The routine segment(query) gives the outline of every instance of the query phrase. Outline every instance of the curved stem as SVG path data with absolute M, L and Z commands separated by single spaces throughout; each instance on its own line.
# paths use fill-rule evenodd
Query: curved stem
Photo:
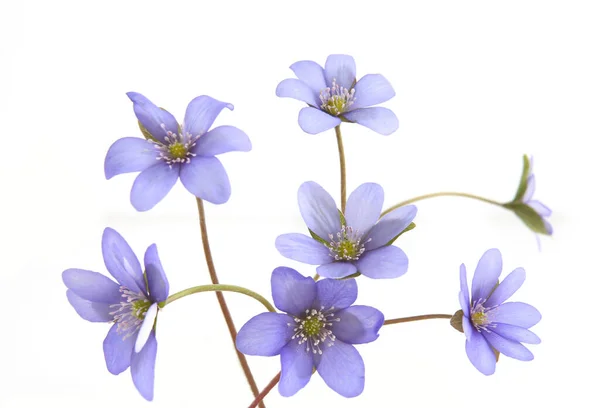
M 387 209 L 380 215 L 383 216 L 392 211 L 403 206 L 425 199 L 443 196 L 452 196 L 469 198 L 477 200 L 491 204 L 503 207 L 503 203 L 502 203 L 489 199 L 479 196 L 467 193 L 455 192 L 439 192 L 435 193 L 427 194 L 419 196 L 403 201 Z
M 259 391 L 246 358 L 245 355 L 238 351 L 235 345 L 236 341 L 237 331 L 231 315 L 222 292 L 217 291 L 216 296 L 230 334 L 231 339 L 239 361 L 245 376 L 254 396 L 258 395 Z M 197 203 L 202 240 L 204 253 L 212 284 L 219 284 L 209 244 L 204 207 L 203 202 L 200 198 L 196 198 Z M 261 408 L 264 408 L 264 404 L 261 403 Z
M 346 201 L 346 174 L 345 157 L 344 150 L 340 125 L 335 127 L 335 129 L 337 142 L 339 155 L 340 167 L 341 192 L 341 209 L 342 213 L 345 213 Z
M 415 321 L 433 319 L 451 319 L 453 315 L 445 314 L 430 314 L 426 315 L 420 315 L 401 318 L 391 319 L 384 321 L 384 325 L 388 325 Z
M 266 396 L 275 386 L 279 381 L 280 380 L 281 372 L 279 372 L 260 393 L 250 405 L 249 408 L 255 408 Z
M 192 294 L 213 291 L 224 291 L 240 293 L 246 295 L 255 299 L 265 306 L 266 309 L 271 312 L 276 312 L 276 310 L 269 301 L 259 294 L 248 289 L 239 286 L 223 284 L 216 284 L 212 285 L 203 285 L 189 288 L 176 293 L 170 296 L 164 302 L 158 303 L 161 308 L 179 299 Z

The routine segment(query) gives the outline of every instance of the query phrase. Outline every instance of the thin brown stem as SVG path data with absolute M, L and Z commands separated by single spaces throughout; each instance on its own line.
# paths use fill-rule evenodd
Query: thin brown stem
M 392 211 L 403 206 L 425 199 L 443 196 L 452 196 L 469 198 L 474 199 L 485 202 L 491 204 L 503 207 L 503 204 L 499 202 L 479 196 L 473 194 L 457 192 L 438 192 L 436 193 L 427 194 L 419 196 L 403 201 L 389 208 L 382 213 L 381 216 L 382 217 Z
M 451 319 L 453 315 L 445 314 L 429 314 L 427 315 L 422 315 L 400 318 L 385 320 L 383 325 L 388 325 L 415 321 L 433 319 Z
M 259 396 L 259 391 L 245 355 L 238 351 L 235 346 L 237 331 L 230 312 L 224 297 L 223 292 L 215 292 L 220 307 L 229 331 L 232 342 L 247 381 L 255 397 Z M 202 242 L 207 266 L 209 271 L 211 282 L 215 285 L 219 283 L 209 243 L 204 207 L 203 202 L 200 198 L 197 198 L 197 202 Z M 260 407 L 265 408 L 264 404 L 260 401 Z
M 344 150 L 340 125 L 335 127 L 335 129 L 338 148 L 340 165 L 341 195 L 341 209 L 342 213 L 345 213 L 346 201 L 346 172 L 345 157 Z
M 250 405 L 249 408 L 254 408 L 258 405 L 262 403 L 262 401 L 266 396 L 275 386 L 279 381 L 280 380 L 281 372 L 279 372 L 260 393 Z

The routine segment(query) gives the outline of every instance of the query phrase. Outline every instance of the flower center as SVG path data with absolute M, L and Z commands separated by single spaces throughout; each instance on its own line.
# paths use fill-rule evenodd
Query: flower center
M 321 109 L 332 115 L 337 116 L 347 111 L 354 102 L 355 100 L 355 90 L 353 89 L 349 90 L 336 83 L 336 79 L 334 78 L 331 86 L 320 91 Z
M 471 313 L 471 321 L 474 327 L 480 332 L 482 330 L 489 331 L 488 327 L 496 327 L 496 325 L 490 321 L 491 316 L 492 318 L 494 307 L 490 308 L 488 307 L 484 307 L 483 304 L 485 300 L 481 299 L 475 302 L 471 308 L 470 315 Z
M 333 307 L 326 311 L 322 306 L 320 310 L 312 309 L 306 309 L 304 318 L 294 317 L 295 324 L 294 333 L 291 340 L 298 339 L 298 344 L 306 344 L 306 352 L 312 351 L 313 354 L 322 354 L 321 343 L 327 342 L 328 347 L 332 346 L 336 338 L 331 329 L 333 322 L 340 321 L 340 318 L 334 318 Z M 290 322 L 288 325 L 292 325 Z
M 141 325 L 148 310 L 151 305 L 151 303 L 143 293 L 136 293 L 121 285 L 120 289 L 121 295 L 125 300 L 117 304 L 109 305 L 115 310 L 109 313 L 113 316 L 113 322 L 117 324 L 117 332 L 124 335 L 123 340 L 135 334 Z
M 166 129 L 165 124 L 160 124 L 164 131 L 165 129 L 166 135 L 161 143 L 151 139 L 147 140 L 153 144 L 158 153 L 157 160 L 164 160 L 171 168 L 174 163 L 189 163 L 192 157 L 197 156 L 189 150 L 196 145 L 196 143 L 200 136 L 193 136 L 189 133 L 175 133 Z
M 330 243 L 326 244 L 330 251 L 330 255 L 337 261 L 343 261 L 358 260 L 360 256 L 365 250 L 364 245 L 371 240 L 370 238 L 365 242 L 361 242 L 362 236 L 358 230 L 354 230 L 349 226 L 343 226 L 340 232 L 335 235 L 329 233 Z

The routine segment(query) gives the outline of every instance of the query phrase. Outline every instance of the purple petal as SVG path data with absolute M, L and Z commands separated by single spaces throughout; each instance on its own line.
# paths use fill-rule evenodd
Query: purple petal
M 75 310 L 79 316 L 88 321 L 93 322 L 109 322 L 113 320 L 113 316 L 109 313 L 115 309 L 110 308 L 110 304 L 93 302 L 84 299 L 76 295 L 70 288 L 66 293 L 68 301 Z
M 399 126 L 399 122 L 395 114 L 389 109 L 381 107 L 373 107 L 371 108 L 361 108 L 344 113 L 343 116 L 348 120 L 367 127 L 376 132 L 383 135 L 389 135 L 396 131 Z
M 546 230 L 548 234 L 548 235 L 552 235 L 553 232 L 553 228 L 549 222 L 545 220 L 543 220 L 544 225 Z
M 351 107 L 352 110 L 360 108 L 364 108 L 382 103 L 390 99 L 395 96 L 395 92 L 388 80 L 383 76 L 379 74 L 367 74 L 360 79 L 356 84 L 354 88 L 355 92 L 355 101 Z
M 152 302 L 161 302 L 167 299 L 169 292 L 169 283 L 159 258 L 156 245 L 153 244 L 147 248 L 144 259 L 145 269 L 147 281 L 148 283 L 149 297 Z
M 530 207 L 537 213 L 542 217 L 547 217 L 551 216 L 552 212 L 552 210 L 548 207 L 539 201 L 537 200 L 531 200 L 526 203 Z
M 406 255 L 400 248 L 393 246 L 385 246 L 374 250 L 365 252 L 355 264 L 360 272 L 364 275 L 371 278 L 377 279 L 396 278 L 401 276 L 407 272 L 408 266 L 408 259 Z
M 313 362 L 312 353 L 306 352 L 306 343 L 300 344 L 296 341 L 290 341 L 281 351 L 280 361 L 282 369 L 278 389 L 282 396 L 287 397 L 294 395 L 308 383 L 312 375 L 313 367 Z
M 134 112 L 137 118 L 144 128 L 154 137 L 158 140 L 163 141 L 168 131 L 178 133 L 178 123 L 172 114 L 167 111 L 156 106 L 151 101 L 141 94 L 134 92 L 128 92 L 127 95 L 134 105 Z
M 341 230 L 341 223 L 338 210 L 334 200 L 319 184 L 311 181 L 302 184 L 298 191 L 298 201 L 301 215 L 308 228 L 324 240 L 328 240 L 328 234 L 335 234 Z
M 294 319 L 290 316 L 283 314 L 271 312 L 266 312 L 258 315 L 249 320 L 240 330 L 236 339 L 236 346 L 239 351 L 247 355 L 274 356 L 279 354 L 284 346 L 291 340 L 294 333 L 295 324 Z
M 290 67 L 299 79 L 307 84 L 312 89 L 314 93 L 318 95 L 320 91 L 327 87 L 325 80 L 324 71 L 320 65 L 313 61 L 298 61 L 290 66 Z
M 407 205 L 399 208 L 387 214 L 381 218 L 369 232 L 367 240 L 370 239 L 365 245 L 365 249 L 369 251 L 383 246 L 385 245 L 408 227 L 417 214 L 417 208 L 413 205 Z
M 107 368 L 110 373 L 117 375 L 126 370 L 130 365 L 136 337 L 135 335 L 122 339 L 126 334 L 117 332 L 118 324 L 114 324 L 109 331 L 103 343 L 103 347 Z
M 313 265 L 319 265 L 329 263 L 333 261 L 329 250 L 325 245 L 310 237 L 301 234 L 293 233 L 278 236 L 276 240 L 275 245 L 280 254 L 287 258 Z
M 341 124 L 341 120 L 337 117 L 331 115 L 313 107 L 306 107 L 301 109 L 299 113 L 298 122 L 303 131 L 310 134 L 317 134 L 333 128 Z
M 139 353 L 144 348 L 146 344 L 149 339 L 151 333 L 154 329 L 158 311 L 158 303 L 153 303 L 148 309 L 145 315 L 136 337 L 136 341 L 134 347 L 134 353 Z
M 136 210 L 141 211 L 146 211 L 151 209 L 160 201 L 165 197 L 175 184 L 179 175 L 179 165 L 173 165 L 171 169 L 165 162 L 162 161 L 141 172 L 134 181 L 130 196 L 130 201 Z
M 120 286 L 107 277 L 99 273 L 86 270 L 76 269 L 69 269 L 63 272 L 62 277 L 64 284 L 79 297 L 92 302 L 110 304 L 117 304 L 121 302 Z
M 324 70 L 326 83 L 329 87 L 332 85 L 334 78 L 337 84 L 347 89 L 350 89 L 356 80 L 356 65 L 353 57 L 346 55 L 329 55 L 326 61 Z
M 497 249 L 488 249 L 483 255 L 479 261 L 474 273 L 471 290 L 472 290 L 472 299 L 474 302 L 480 299 L 486 300 L 498 281 L 502 268 L 502 260 L 500 251 Z
M 190 163 L 182 164 L 181 167 L 180 177 L 183 184 L 188 191 L 197 197 L 214 204 L 223 204 L 229 200 L 231 193 L 231 188 L 228 176 L 221 162 L 215 157 L 198 157 L 193 158 Z
M 347 308 L 353 304 L 356 300 L 358 290 L 356 280 L 354 279 L 339 280 L 335 279 L 323 279 L 316 282 L 317 292 L 314 308 L 319 308 L 339 310 Z
M 251 150 L 252 146 L 248 136 L 241 130 L 233 126 L 220 126 L 211 130 L 198 139 L 195 146 L 191 149 L 192 153 L 199 155 L 199 156 L 210 157 L 220 154 L 233 151 L 238 151 L 247 152 Z
M 461 264 L 460 269 L 460 286 L 459 301 L 463 312 L 466 317 L 470 319 L 470 305 L 469 292 L 467 282 L 466 272 L 466 268 L 464 264 Z
M 151 166 L 157 163 L 157 152 L 153 145 L 148 141 L 144 139 L 132 137 L 127 137 L 116 140 L 110 147 L 106 156 L 104 166 L 105 176 L 107 180 L 116 175 L 126 173 L 142 171 Z
M 286 79 L 279 83 L 276 89 L 276 95 L 280 97 L 289 97 L 306 103 L 314 107 L 319 107 L 321 104 L 318 95 L 309 85 L 302 81 L 297 79 Z
M 355 232 L 365 236 L 377 221 L 383 207 L 384 193 L 383 189 L 379 184 L 373 183 L 364 183 L 352 192 L 348 198 L 344 216 L 345 216 L 346 224 L 351 227 Z
M 524 282 L 526 276 L 524 268 L 518 268 L 513 271 L 499 284 L 485 303 L 485 307 L 491 307 L 499 305 L 503 303 L 513 295 L 521 286 Z
M 524 346 L 518 342 L 506 339 L 500 336 L 493 332 L 487 332 L 483 331 L 482 334 L 488 342 L 493 347 L 499 352 L 509 357 L 514 358 L 521 361 L 531 361 L 534 357 L 532 353 Z
M 332 330 L 337 339 L 341 340 L 346 343 L 353 344 L 360 344 L 372 342 L 378 338 L 378 332 L 382 326 L 384 321 L 384 315 L 378 310 L 372 307 L 366 306 L 353 306 L 335 313 L 335 317 L 340 319 L 332 326 Z
M 110 228 L 105 228 L 102 238 L 102 251 L 105 265 L 108 271 L 117 281 L 120 285 L 136 292 L 146 293 L 146 287 L 140 263 L 129 245 L 119 233 Z
M 465 335 L 467 340 L 470 340 L 473 334 L 474 329 L 473 328 L 470 320 L 467 316 L 463 315 L 462 320 L 463 331 Z
M 321 276 L 327 278 L 334 278 L 339 279 L 353 274 L 357 272 L 357 267 L 351 263 L 347 262 L 336 261 L 334 262 L 322 265 L 317 268 L 317 273 Z
M 323 345 L 322 348 L 323 352 L 322 356 L 316 358 L 319 364 L 316 364 L 318 373 L 329 387 L 341 395 L 348 398 L 360 395 L 364 389 L 365 373 L 364 363 L 360 355 L 354 346 L 347 344 L 337 339 L 330 347 Z
M 473 331 L 470 339 L 466 341 L 466 352 L 468 357 L 471 362 L 479 371 L 485 375 L 490 375 L 495 372 L 496 358 L 492 349 L 483 336 L 477 331 Z
M 520 302 L 509 302 L 501 305 L 488 314 L 490 321 L 494 323 L 504 323 L 525 328 L 529 328 L 538 323 L 541 319 L 541 314 L 536 308 L 528 304 Z
M 155 364 L 157 352 L 157 343 L 154 330 L 152 331 L 149 338 L 141 352 L 133 354 L 131 361 L 131 374 L 134 385 L 142 396 L 144 398 L 149 401 L 152 401 L 154 393 Z
M 536 185 L 535 181 L 535 177 L 532 173 L 527 179 L 527 186 L 522 199 L 523 202 L 527 202 L 530 201 L 534 194 Z
M 183 127 L 184 128 L 184 132 L 192 134 L 193 136 L 204 135 L 210 128 L 216 118 L 223 109 L 226 108 L 233 111 L 234 107 L 232 104 L 219 101 L 209 96 L 204 95 L 194 98 L 188 105 L 185 115 Z
M 285 267 L 278 267 L 272 272 L 271 282 L 272 296 L 276 307 L 281 310 L 292 315 L 297 316 L 302 315 L 314 302 L 317 292 L 316 284 L 312 278 L 303 276 L 293 269 Z
M 497 323 L 491 330 L 495 333 L 507 339 L 519 342 L 531 344 L 537 344 L 541 343 L 541 339 L 536 335 L 528 329 L 516 326 L 505 324 Z

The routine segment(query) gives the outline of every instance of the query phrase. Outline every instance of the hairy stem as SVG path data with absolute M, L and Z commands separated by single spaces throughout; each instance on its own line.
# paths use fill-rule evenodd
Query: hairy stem
M 340 171 L 341 189 L 341 209 L 342 213 L 345 213 L 346 201 L 346 172 L 345 157 L 344 150 L 340 125 L 335 127 L 339 156 L 340 166 Z

